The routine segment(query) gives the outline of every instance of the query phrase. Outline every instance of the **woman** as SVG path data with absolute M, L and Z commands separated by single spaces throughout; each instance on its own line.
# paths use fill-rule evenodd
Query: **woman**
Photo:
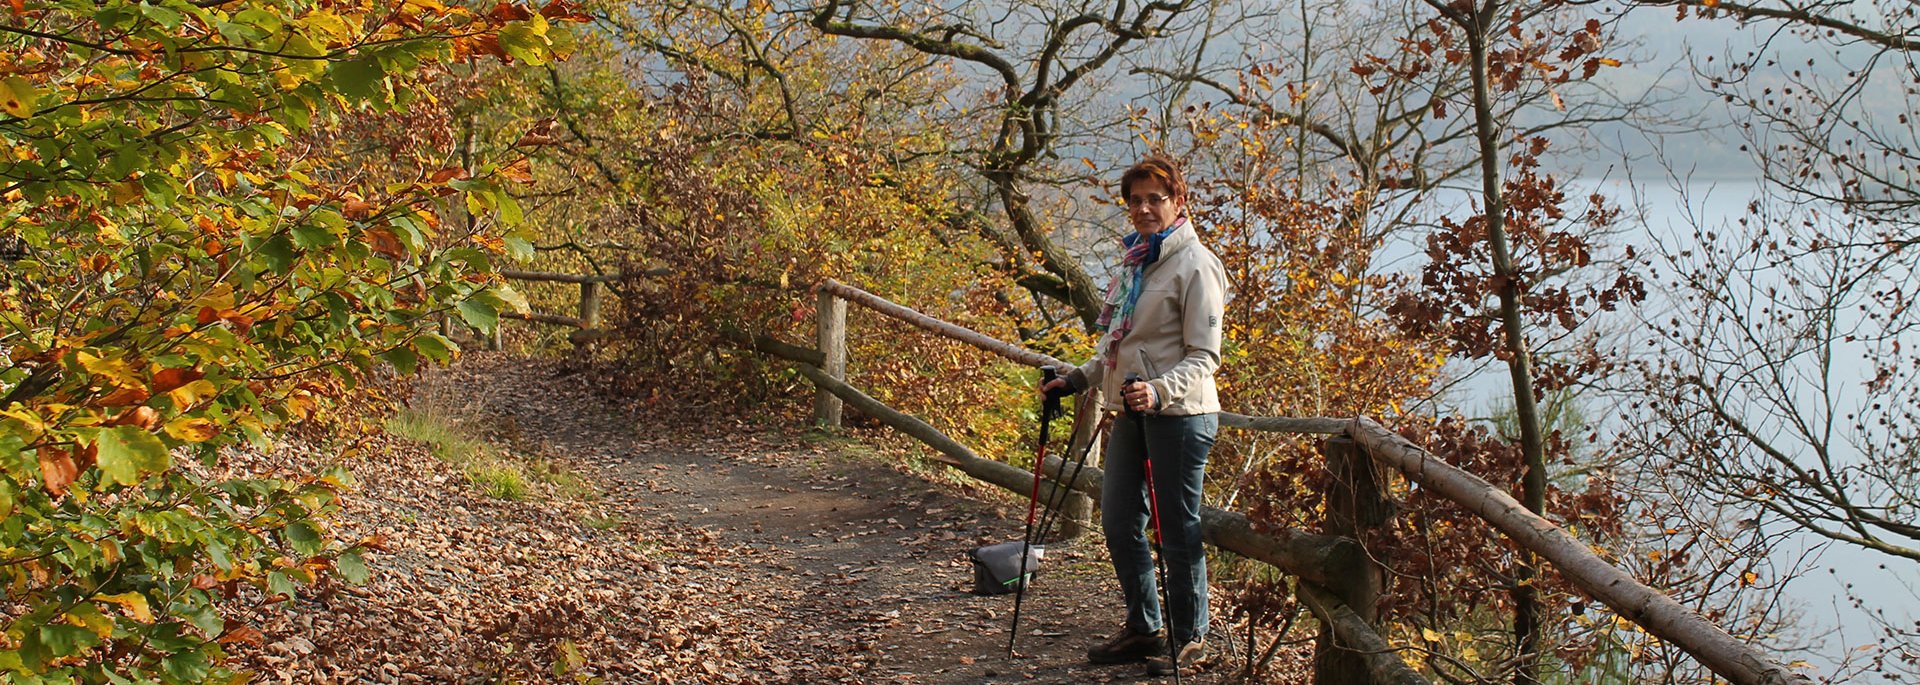
M 1123 172 L 1120 183 L 1135 233 L 1123 239 L 1126 251 L 1118 274 L 1109 288 L 1099 324 L 1105 331 L 1092 360 L 1042 388 L 1048 392 L 1065 386 L 1076 392 L 1098 384 L 1104 389 L 1108 411 L 1125 410 L 1113 423 L 1106 453 L 1101 523 L 1126 603 L 1126 623 L 1114 637 L 1088 650 L 1089 661 L 1101 664 L 1146 661 L 1148 675 L 1170 675 L 1176 670 L 1166 640 L 1177 646 L 1178 667 L 1189 666 L 1203 654 L 1208 622 L 1207 581 L 1200 520 L 1201 494 L 1205 465 L 1218 428 L 1219 406 L 1214 376 L 1222 354 L 1221 322 L 1228 285 L 1221 261 L 1201 243 L 1187 213 L 1188 187 L 1177 165 L 1166 157 L 1150 156 Z M 1161 525 L 1163 555 L 1167 566 L 1169 607 L 1164 622 L 1147 535 L 1150 514 L 1143 459 L 1150 459 Z M 1137 374 L 1144 382 L 1124 384 L 1129 374 Z

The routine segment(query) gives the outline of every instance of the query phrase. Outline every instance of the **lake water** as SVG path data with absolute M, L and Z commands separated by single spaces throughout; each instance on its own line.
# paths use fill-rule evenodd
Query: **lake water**
M 1812 653 L 1781 654 L 1784 661 L 1804 660 L 1819 667 L 1823 675 L 1832 675 L 1837 665 L 1858 647 L 1874 644 L 1878 626 L 1866 612 L 1879 609 L 1893 625 L 1912 627 L 1920 612 L 1920 594 L 1912 581 L 1916 572 L 1913 562 L 1846 544 L 1834 544 L 1811 534 L 1799 534 L 1775 550 L 1761 570 L 1765 573 L 1800 575 L 1788 584 L 1786 594 L 1802 618 L 1794 623 Z M 1759 180 L 1690 181 L 1681 189 L 1670 183 L 1632 184 L 1622 180 L 1582 181 L 1572 184 L 1583 193 L 1594 189 L 1640 211 L 1632 227 L 1616 238 L 1644 251 L 1655 244 L 1680 245 L 1692 241 L 1696 225 L 1726 234 L 1754 201 L 1766 202 Z M 1477 407 L 1485 412 L 1511 396 L 1503 367 L 1479 370 L 1465 386 L 1467 397 L 1493 398 Z M 1834 355 L 1832 373 L 1837 388 L 1856 387 L 1872 373 L 1865 349 L 1841 349 Z M 1650 297 L 1642 309 L 1613 323 L 1628 331 L 1647 329 L 1636 317 L 1663 319 L 1678 313 L 1662 287 L 1650 287 Z M 1647 280 L 1650 286 L 1670 280 L 1672 272 L 1656 263 Z M 1781 416 L 1752 416 L 1749 422 L 1761 428 L 1780 425 Z M 1763 530 L 1784 530 L 1785 522 L 1766 521 Z M 1851 404 L 1846 389 L 1837 393 L 1842 409 Z M 1609 419 L 1601 408 L 1590 419 L 1604 422 Z M 1865 458 L 1857 452 L 1840 458 Z

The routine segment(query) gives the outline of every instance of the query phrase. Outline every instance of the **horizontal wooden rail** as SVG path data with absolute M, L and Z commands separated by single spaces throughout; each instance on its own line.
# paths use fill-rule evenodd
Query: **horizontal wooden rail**
M 1475 475 L 1446 463 L 1367 417 L 1353 419 L 1349 432 L 1379 463 L 1394 468 L 1419 485 L 1453 501 L 1494 526 L 1523 547 L 1541 555 L 1578 587 L 1652 634 L 1683 649 L 1715 673 L 1739 685 L 1773 685 L 1808 684 L 1812 681 L 1775 661 L 1749 643 L 1740 641 L 1688 608 L 1596 555 L 1586 543 L 1524 507 L 1509 495 Z
M 940 335 L 966 343 L 1016 362 L 1036 367 L 1053 366 L 1064 371 L 1077 366 L 1047 355 L 1030 350 L 954 324 L 931 317 L 868 292 L 828 278 L 816 287 L 820 290 Z
M 499 314 L 500 318 L 506 318 L 541 323 L 579 328 L 583 326 L 583 322 L 580 318 L 534 311 L 523 313 L 507 311 Z
M 601 283 L 616 282 L 631 277 L 656 277 L 671 274 L 670 270 L 663 268 L 655 268 L 642 271 L 606 274 L 581 274 L 557 273 L 502 269 L 497 272 L 507 279 L 529 281 L 577 283 Z
M 1222 426 L 1269 432 L 1296 433 L 1331 435 L 1344 435 L 1351 419 L 1337 418 L 1269 417 L 1250 416 L 1222 411 L 1220 415 L 1220 422 Z
M 829 391 L 847 403 L 887 425 L 921 441 L 937 451 L 935 459 L 980 480 L 1023 494 L 1029 493 L 1034 480 L 1033 473 L 996 460 L 982 458 L 964 445 L 917 418 L 894 409 L 839 380 L 832 377 L 818 367 L 802 362 L 796 362 L 795 367 L 818 387 Z M 1043 483 L 1040 497 L 1048 502 L 1062 497 L 1053 483 Z

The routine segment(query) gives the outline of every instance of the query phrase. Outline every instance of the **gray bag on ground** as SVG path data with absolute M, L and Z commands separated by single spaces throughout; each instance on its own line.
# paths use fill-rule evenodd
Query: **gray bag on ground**
M 1028 545 L 1022 541 L 1012 541 L 975 548 L 969 554 L 975 573 L 974 595 L 999 595 L 1018 591 L 1038 573 L 1045 548 L 1040 545 Z M 1023 548 L 1027 549 L 1025 569 L 1025 578 L 1021 577 L 1021 552 Z

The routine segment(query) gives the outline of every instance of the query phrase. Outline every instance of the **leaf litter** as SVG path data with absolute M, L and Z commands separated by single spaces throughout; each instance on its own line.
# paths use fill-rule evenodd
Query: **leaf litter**
M 587 378 L 551 363 L 471 353 L 455 367 L 428 372 L 415 389 L 414 403 L 433 402 L 508 452 L 549 460 L 585 478 L 593 495 L 569 498 L 548 491 L 521 501 L 491 498 L 419 443 L 381 435 L 354 456 L 340 457 L 296 440 L 248 465 L 256 470 L 298 472 L 340 463 L 356 478 L 334 532 L 343 540 L 378 539 L 367 555 L 370 579 L 358 587 L 327 580 L 287 603 L 242 596 L 229 609 L 258 638 L 229 645 L 240 667 L 255 671 L 259 683 L 1086 683 L 1143 681 L 1138 665 L 1095 667 L 1084 663 L 1084 649 L 1119 625 L 1118 593 L 1094 534 L 1061 548 L 1063 565 L 1040 577 L 1024 604 L 1017 658 L 1005 653 L 1013 596 L 973 597 L 966 549 L 1019 536 L 1024 509 L 1005 497 L 992 502 L 967 496 L 977 490 L 933 482 L 871 457 L 850 457 L 808 442 L 800 430 L 751 425 L 736 417 L 647 416 L 584 386 Z M 1226 683 L 1231 666 L 1205 663 L 1187 683 Z

